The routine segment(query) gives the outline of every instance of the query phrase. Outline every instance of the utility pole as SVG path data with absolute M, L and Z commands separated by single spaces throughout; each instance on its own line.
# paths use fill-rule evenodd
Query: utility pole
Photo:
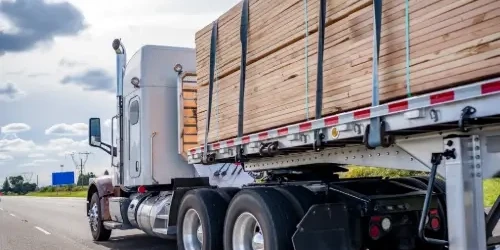
M 88 159 L 88 156 L 92 153 L 88 152 L 74 152 L 69 154 L 71 157 L 75 165 L 76 170 L 80 172 L 79 173 L 78 181 L 81 177 L 82 179 L 82 185 L 83 183 L 83 179 L 84 167 Z M 78 160 L 76 156 L 78 156 L 79 160 Z

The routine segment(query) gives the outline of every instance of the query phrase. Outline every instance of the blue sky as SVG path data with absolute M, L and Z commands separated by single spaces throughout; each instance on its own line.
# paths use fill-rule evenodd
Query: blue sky
M 109 157 L 102 151 L 87 147 L 87 123 L 89 117 L 100 117 L 104 121 L 114 115 L 115 57 L 110 45 L 114 38 L 121 38 L 130 56 L 143 45 L 148 44 L 194 47 L 195 32 L 208 24 L 236 4 L 239 0 L 105 0 L 0 0 L 0 181 L 7 176 L 33 172 L 33 181 L 39 176 L 40 185 L 50 184 L 52 171 L 60 171 L 60 165 L 64 165 L 64 170 L 75 170 L 74 164 L 68 153 L 88 151 L 92 153 L 87 161 L 86 170 L 101 174 L 109 167 Z M 108 121 L 103 129 L 110 130 Z

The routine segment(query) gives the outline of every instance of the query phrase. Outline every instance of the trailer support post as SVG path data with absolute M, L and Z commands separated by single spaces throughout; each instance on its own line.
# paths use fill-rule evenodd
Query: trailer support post
M 444 153 L 448 150 L 455 151 L 454 157 L 448 157 L 444 159 L 444 163 L 446 171 L 446 198 L 448 210 L 447 211 L 448 233 L 449 249 L 457 250 L 486 249 L 486 240 L 485 219 L 483 197 L 481 152 L 480 148 L 480 137 L 476 135 L 458 136 L 445 138 L 443 142 L 444 146 Z

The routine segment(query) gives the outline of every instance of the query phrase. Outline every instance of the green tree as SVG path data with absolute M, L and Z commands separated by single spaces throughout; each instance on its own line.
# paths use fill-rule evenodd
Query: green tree
M 89 182 L 90 178 L 94 178 L 97 176 L 92 172 L 91 172 L 87 174 L 83 174 L 79 175 L 77 183 L 78 186 L 84 186 L 89 185 Z
M 3 184 L 2 191 L 5 192 L 10 192 L 11 188 L 10 184 L 7 177 L 6 177 L 4 182 Z
M 104 175 L 109 175 L 109 174 L 108 170 L 105 170 Z
M 9 179 L 9 181 L 11 185 L 11 191 L 18 194 L 22 193 L 23 189 L 24 178 L 21 176 L 10 176 Z

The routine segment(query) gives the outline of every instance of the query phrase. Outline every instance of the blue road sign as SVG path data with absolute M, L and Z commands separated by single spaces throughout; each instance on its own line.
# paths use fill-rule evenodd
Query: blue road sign
M 52 185 L 62 185 L 75 184 L 75 177 L 74 172 L 55 172 L 57 173 L 52 173 Z

